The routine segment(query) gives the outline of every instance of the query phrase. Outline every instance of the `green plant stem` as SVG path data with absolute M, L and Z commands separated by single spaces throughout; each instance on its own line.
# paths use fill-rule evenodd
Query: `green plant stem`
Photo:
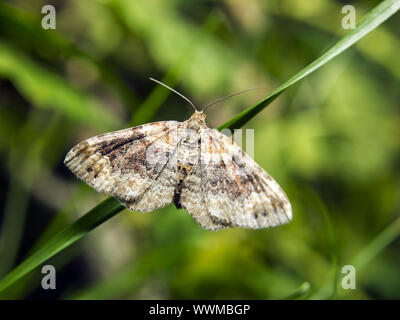
M 124 209 L 124 207 L 117 199 L 109 197 L 76 221 L 70 226 L 67 227 L 52 238 L 43 246 L 23 262 L 14 269 L 2 279 L 0 281 L 0 293 L 2 292 L 19 279 L 26 275 L 38 266 L 79 239 L 92 230 Z
M 255 105 L 243 111 L 226 123 L 220 127 L 221 129 L 228 128 L 232 129 L 241 127 L 272 102 L 282 93 L 288 88 L 313 72 L 328 62 L 351 46 L 390 17 L 400 9 L 400 0 L 385 0 L 378 5 L 363 18 L 355 29 L 351 31 L 342 38 L 322 55 L 283 84 L 276 89 L 269 95 Z

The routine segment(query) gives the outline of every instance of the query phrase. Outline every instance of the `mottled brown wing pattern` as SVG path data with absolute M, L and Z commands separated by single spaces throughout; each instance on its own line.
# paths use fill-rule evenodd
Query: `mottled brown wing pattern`
M 116 197 L 130 210 L 145 212 L 166 206 L 172 201 L 178 209 L 183 208 L 187 210 L 197 223 L 206 229 L 217 230 L 229 227 L 264 228 L 290 222 L 292 213 L 290 204 L 284 192 L 276 182 L 229 138 L 216 130 L 207 128 L 203 112 L 195 112 L 191 118 L 185 122 L 167 121 L 157 122 L 101 135 L 85 140 L 73 148 L 66 156 L 65 163 L 75 175 L 97 190 Z
M 82 142 L 73 148 L 66 156 L 65 163 L 75 175 L 97 190 L 116 197 L 131 210 L 149 211 L 167 204 L 173 199 L 167 184 L 175 184 L 174 176 L 176 175 L 173 165 L 168 165 L 178 144 L 178 138 L 179 122 L 173 121 L 161 121 L 93 137 Z M 157 198 L 153 198 L 152 201 L 145 203 L 147 192 L 149 197 L 155 192 L 154 185 L 160 175 L 164 178 L 163 183 L 157 186 Z
M 175 193 L 174 202 L 176 207 L 186 209 L 196 222 L 202 227 L 209 230 L 217 230 L 225 228 L 226 226 L 214 220 L 207 208 L 202 190 L 201 153 L 201 140 L 198 132 L 189 129 L 189 133 L 184 141 L 180 145 L 178 150 L 179 154 L 179 158 L 177 167 L 178 171 L 178 182 Z
M 292 214 L 291 207 L 286 195 L 273 178 L 269 175 L 245 153 L 231 139 L 214 129 L 205 129 L 202 133 L 201 145 L 202 155 L 202 186 L 206 204 L 209 212 L 216 222 L 230 226 L 256 229 L 276 226 L 290 221 Z
M 169 139 L 168 146 L 164 144 L 164 148 L 160 142 L 160 150 L 163 156 L 168 158 L 161 171 L 157 177 L 152 181 L 151 186 L 147 188 L 135 202 L 128 204 L 128 209 L 145 212 L 166 206 L 172 201 L 176 193 L 176 189 L 179 183 L 179 162 L 181 145 L 186 139 L 187 133 L 186 129 L 182 127 L 182 123 L 178 123 L 178 128 L 173 139 L 177 141 L 171 144 L 171 135 Z M 154 162 L 159 163 L 157 157 Z M 165 159 L 161 162 L 164 163 Z

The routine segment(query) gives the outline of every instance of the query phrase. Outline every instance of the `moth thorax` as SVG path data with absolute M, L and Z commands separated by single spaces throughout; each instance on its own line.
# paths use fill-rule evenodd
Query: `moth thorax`
M 207 126 L 205 121 L 206 117 L 206 115 L 202 112 L 196 111 L 187 122 L 187 127 L 196 131 L 198 131 L 203 128 L 206 128 Z

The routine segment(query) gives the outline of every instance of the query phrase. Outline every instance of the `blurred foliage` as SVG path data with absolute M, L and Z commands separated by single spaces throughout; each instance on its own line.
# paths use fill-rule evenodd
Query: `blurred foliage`
M 264 299 L 279 298 L 400 298 L 399 146 L 400 20 L 397 14 L 340 56 L 280 96 L 272 105 L 244 126 L 255 129 L 255 158 L 284 188 L 292 202 L 294 217 L 290 224 L 267 230 L 230 230 L 210 232 L 201 229 L 185 211 L 178 211 L 172 206 L 151 213 L 141 214 L 124 211 L 77 243 L 49 261 L 57 267 L 57 290 L 48 293 L 38 288 L 42 274 L 37 269 L 7 292 L 6 298 L 177 298 L 181 299 L 246 298 Z M 154 0 L 28 1 L 4 1 L 0 5 L 0 153 L 1 161 L 0 278 L 48 238 L 102 200 L 104 196 L 79 183 L 62 164 L 66 152 L 79 141 L 96 134 L 153 120 L 185 120 L 192 110 L 178 97 L 148 81 L 149 76 L 165 80 L 201 106 L 215 98 L 249 87 L 261 87 L 265 89 L 241 95 L 214 106 L 207 111 L 209 125 L 217 127 L 265 96 L 316 58 L 347 31 L 341 28 L 343 2 L 330 0 L 307 1 L 291 0 L 158 1 Z M 41 29 L 41 7 L 52 3 L 57 9 L 57 30 Z M 357 290 L 341 289 L 341 267 L 352 263 L 357 269 Z M 369 0 L 352 2 L 360 18 L 380 2 Z

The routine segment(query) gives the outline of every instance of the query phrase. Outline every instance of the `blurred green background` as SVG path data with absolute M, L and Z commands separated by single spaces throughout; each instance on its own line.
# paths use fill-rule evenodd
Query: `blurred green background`
M 38 269 L 8 290 L 6 298 L 97 299 L 263 299 L 304 298 L 379 299 L 400 298 L 400 219 L 399 182 L 400 20 L 397 14 L 331 62 L 287 91 L 244 127 L 255 129 L 255 160 L 275 178 L 287 193 L 292 203 L 294 218 L 290 224 L 272 229 L 254 230 L 235 229 L 213 232 L 202 230 L 184 210 L 177 211 L 174 206 L 146 214 L 124 211 L 49 261 L 57 269 L 57 290 L 40 289 L 42 275 Z M 78 142 L 94 135 L 156 120 L 186 120 L 192 112 L 190 106 L 176 95 L 148 80 L 151 75 L 174 87 L 200 106 L 214 99 L 242 89 L 260 86 L 264 89 L 243 94 L 214 106 L 207 111 L 209 126 L 217 127 L 261 99 L 316 58 L 348 31 L 341 28 L 342 8 L 348 1 L 257 0 L 185 1 L 126 0 L 69 1 L 14 0 L 0 2 L 0 279 L 57 231 L 71 223 L 105 198 L 76 179 L 62 163 L 66 153 Z M 43 30 L 41 8 L 47 4 L 55 5 L 57 15 L 56 30 Z M 342 266 L 355 265 L 357 289 L 345 291 L 341 286 Z M 352 1 L 359 19 L 380 1 Z

